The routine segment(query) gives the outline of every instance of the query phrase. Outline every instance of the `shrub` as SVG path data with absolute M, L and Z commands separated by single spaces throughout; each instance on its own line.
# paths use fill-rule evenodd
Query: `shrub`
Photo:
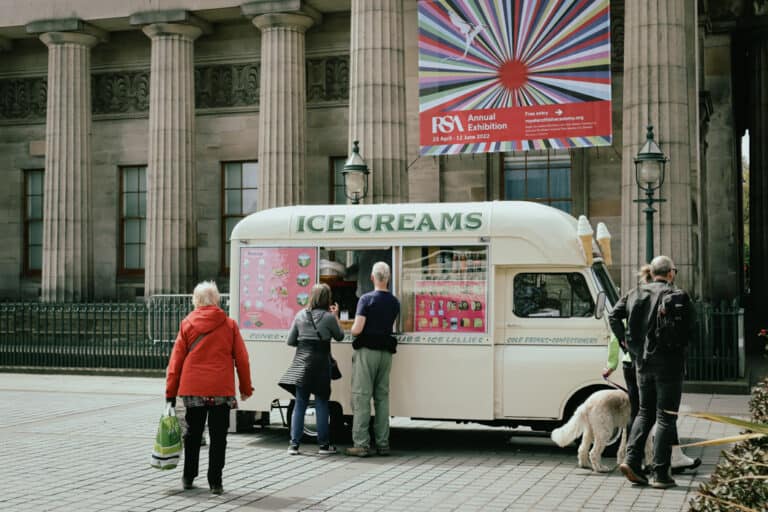
M 722 453 L 723 459 L 716 467 L 709 481 L 701 484 L 697 496 L 690 501 L 690 512 L 726 512 L 743 511 L 756 512 L 768 510 L 768 435 L 760 438 L 743 441 L 735 445 L 731 451 Z M 758 423 L 768 424 L 768 377 L 753 388 L 753 392 L 749 407 L 754 421 Z

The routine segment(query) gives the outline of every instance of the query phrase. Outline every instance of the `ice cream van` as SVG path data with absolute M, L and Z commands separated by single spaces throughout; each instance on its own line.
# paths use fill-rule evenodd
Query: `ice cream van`
M 252 398 L 242 404 L 242 409 L 265 413 L 292 398 L 276 384 L 293 359 L 294 349 L 285 344 L 294 315 L 307 304 L 311 286 L 318 281 L 331 285 L 344 327 L 350 329 L 359 296 L 372 288 L 369 276 L 374 262 L 387 261 L 392 269 L 391 289 L 401 302 L 401 314 L 396 324 L 398 344 L 391 371 L 390 414 L 399 417 L 464 421 L 501 426 L 527 425 L 536 430 L 551 430 L 563 422 L 595 390 L 607 387 L 601 376 L 610 335 L 605 309 L 617 301 L 617 292 L 605 265 L 610 256 L 610 237 L 601 225 L 597 244 L 586 217 L 578 220 L 555 208 L 531 202 L 498 201 L 470 203 L 315 205 L 276 208 L 253 213 L 238 223 L 231 234 L 230 315 L 238 321 L 248 350 L 255 390 Z M 332 383 L 331 432 L 339 433 L 349 422 L 352 339 L 349 334 L 342 342 L 332 342 L 332 351 L 344 377 Z

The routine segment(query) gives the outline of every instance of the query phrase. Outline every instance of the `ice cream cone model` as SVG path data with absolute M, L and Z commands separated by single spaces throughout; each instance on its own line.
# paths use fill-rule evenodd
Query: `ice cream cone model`
M 580 239 L 585 256 L 587 265 L 591 266 L 593 261 L 592 248 L 592 237 L 594 232 L 586 216 L 582 215 L 578 218 L 577 230 L 577 234 Z
M 611 240 L 611 236 L 605 224 L 600 222 L 597 227 L 597 234 L 596 238 L 606 265 L 612 265 Z

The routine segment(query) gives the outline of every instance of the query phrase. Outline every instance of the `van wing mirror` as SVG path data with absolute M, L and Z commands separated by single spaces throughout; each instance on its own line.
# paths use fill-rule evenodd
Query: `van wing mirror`
M 595 318 L 600 320 L 603 316 L 605 311 L 606 299 L 607 296 L 605 291 L 600 291 L 597 296 L 595 312 Z

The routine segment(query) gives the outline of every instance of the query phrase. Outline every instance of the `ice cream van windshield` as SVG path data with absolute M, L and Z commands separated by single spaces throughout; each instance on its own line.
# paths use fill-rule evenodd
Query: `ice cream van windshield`
M 603 290 L 606 292 L 607 300 L 612 307 L 618 300 L 619 296 L 618 291 L 611 278 L 604 263 L 600 260 L 596 260 L 592 267 L 594 274 Z

